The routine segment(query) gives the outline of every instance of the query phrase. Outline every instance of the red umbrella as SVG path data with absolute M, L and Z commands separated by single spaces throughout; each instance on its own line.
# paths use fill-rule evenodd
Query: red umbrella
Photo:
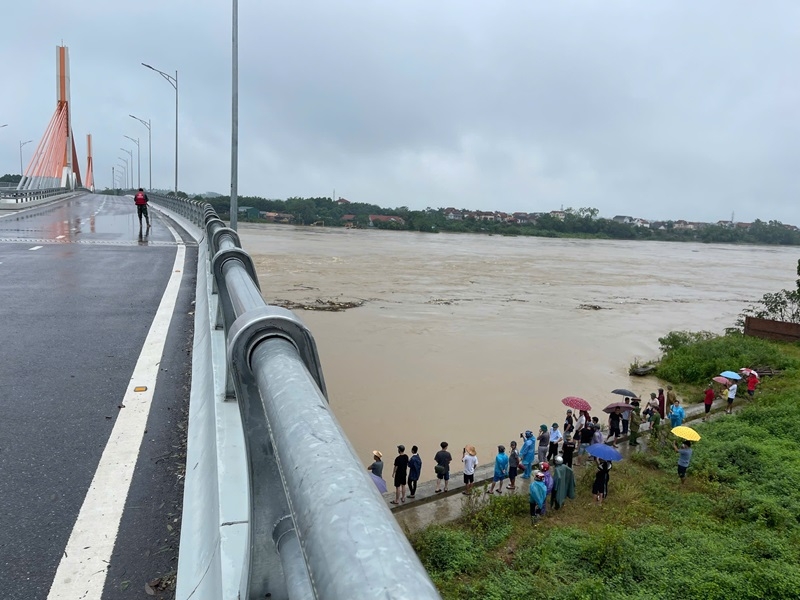
M 591 405 L 585 400 L 578 397 L 570 396 L 562 399 L 562 404 L 573 409 L 581 411 L 591 411 Z
M 730 382 L 725 377 L 719 376 L 717 376 L 712 378 L 713 381 L 724 385 L 728 384 Z
M 620 408 L 621 411 L 630 410 L 634 408 L 631 404 L 627 404 L 623 402 L 616 402 L 618 403 L 613 403 L 605 407 L 603 411 L 610 414 L 617 408 Z
M 758 379 L 759 377 L 758 373 L 754 370 L 749 368 L 743 368 L 739 370 L 748 376 L 751 375 L 755 375 Z

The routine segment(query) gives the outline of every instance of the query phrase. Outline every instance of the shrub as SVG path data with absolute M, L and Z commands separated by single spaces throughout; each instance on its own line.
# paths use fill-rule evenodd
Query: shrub
M 412 543 L 421 561 L 428 571 L 441 576 L 448 577 L 465 572 L 477 566 L 482 556 L 482 550 L 480 546 L 475 544 L 471 536 L 467 533 L 459 529 L 434 526 L 422 531 L 413 538 Z
M 704 384 L 723 371 L 747 366 L 768 365 L 778 370 L 797 366 L 797 360 L 782 351 L 777 344 L 757 338 L 735 334 L 707 338 L 702 331 L 699 335 L 702 339 L 692 343 L 683 343 L 688 332 L 672 332 L 661 341 L 673 336 L 669 341 L 661 343 L 670 347 L 661 360 L 657 369 L 657 374 L 660 378 L 676 383 Z
M 687 331 L 671 331 L 666 335 L 658 339 L 661 352 L 666 353 L 682 348 L 686 346 L 718 337 L 716 334 L 708 331 L 693 332 Z

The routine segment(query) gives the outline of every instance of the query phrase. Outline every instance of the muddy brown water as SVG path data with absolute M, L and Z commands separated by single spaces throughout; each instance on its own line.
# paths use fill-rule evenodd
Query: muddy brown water
M 598 410 L 615 399 L 609 391 L 622 386 L 643 394 L 653 390 L 655 380 L 627 376 L 628 365 L 635 359 L 649 359 L 658 356 L 658 338 L 673 329 L 722 331 L 733 324 L 741 310 L 766 292 L 793 286 L 799 250 L 791 248 L 441 234 L 243 224 L 239 229 L 243 246 L 254 258 L 264 296 L 268 302 L 314 303 L 317 299 L 360 302 L 364 305 L 341 312 L 295 311 L 311 329 L 317 342 L 333 410 L 365 465 L 370 462 L 372 449 L 382 450 L 389 472 L 397 444 L 419 445 L 425 479 L 433 478 L 433 455 L 446 439 L 457 461 L 465 444 L 475 444 L 480 462 L 491 460 L 499 443 L 507 445 L 523 431 L 564 419 L 561 398 L 570 394 L 584 397 Z

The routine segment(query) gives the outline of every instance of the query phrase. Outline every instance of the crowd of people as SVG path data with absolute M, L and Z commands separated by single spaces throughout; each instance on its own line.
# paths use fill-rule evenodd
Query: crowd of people
M 529 491 L 532 519 L 545 514 L 548 496 L 553 507 L 560 508 L 567 497 L 575 498 L 575 480 L 573 467 L 593 463 L 597 468 L 591 492 L 597 504 L 607 497 L 612 462 L 588 456 L 587 450 L 591 445 L 609 443 L 617 449 L 619 437 L 628 435 L 628 446 L 638 446 L 641 426 L 648 422 L 651 440 L 663 443 L 667 430 L 681 426 L 687 414 L 671 385 L 651 393 L 643 408 L 638 398 L 628 397 L 607 416 L 607 432 L 597 416 L 591 416 L 588 411 L 567 409 L 563 427 L 556 421 L 549 427 L 543 423 L 536 434 L 529 430 L 519 434 L 522 444 L 519 448 L 516 440 L 510 441 L 508 453 L 504 445 L 498 445 L 491 485 L 486 490 L 487 494 L 502 494 L 506 478 L 505 490 L 516 490 L 518 479 L 531 480 Z M 411 456 L 405 454 L 405 445 L 400 445 L 391 471 L 396 494 L 391 503 L 397 505 L 405 502 L 408 487 L 408 498 L 414 498 L 422 471 L 422 461 L 416 445 L 411 447 Z M 434 457 L 435 493 L 448 492 L 453 458 L 447 442 L 442 442 Z M 472 494 L 478 460 L 476 448 L 470 444 L 462 448 L 464 495 Z M 678 454 L 678 476 L 683 484 L 692 455 L 691 442 L 683 441 L 680 447 L 674 442 L 673 447 Z M 373 463 L 366 469 L 382 479 L 384 466 L 381 452 L 376 450 L 373 454 Z M 728 413 L 737 392 L 737 383 L 730 382 L 720 391 L 728 400 Z M 709 413 L 716 394 L 714 386 L 709 384 L 704 393 L 705 414 Z M 748 378 L 748 394 L 752 397 L 757 382 L 756 375 Z M 551 461 L 557 466 L 551 470 Z

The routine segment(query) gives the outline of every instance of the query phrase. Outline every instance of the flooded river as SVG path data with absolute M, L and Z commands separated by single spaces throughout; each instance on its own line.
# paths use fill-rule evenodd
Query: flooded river
M 626 375 L 632 360 L 658 356 L 658 337 L 673 329 L 722 331 L 733 323 L 741 309 L 767 292 L 793 286 L 799 249 L 654 242 L 604 241 L 378 231 L 243 224 L 240 228 L 242 246 L 254 257 L 265 298 L 268 302 L 363 301 L 362 306 L 341 312 L 297 311 L 316 337 L 333 410 L 366 465 L 374 448 L 382 451 L 391 465 L 397 444 L 419 445 L 425 479 L 433 477 L 433 455 L 445 439 L 456 456 L 465 444 L 476 445 L 481 463 L 492 459 L 498 443 L 507 444 L 524 430 L 563 420 L 562 397 L 577 394 L 599 408 L 616 399 L 609 390 L 626 386 L 640 393 L 651 392 L 646 381 Z

